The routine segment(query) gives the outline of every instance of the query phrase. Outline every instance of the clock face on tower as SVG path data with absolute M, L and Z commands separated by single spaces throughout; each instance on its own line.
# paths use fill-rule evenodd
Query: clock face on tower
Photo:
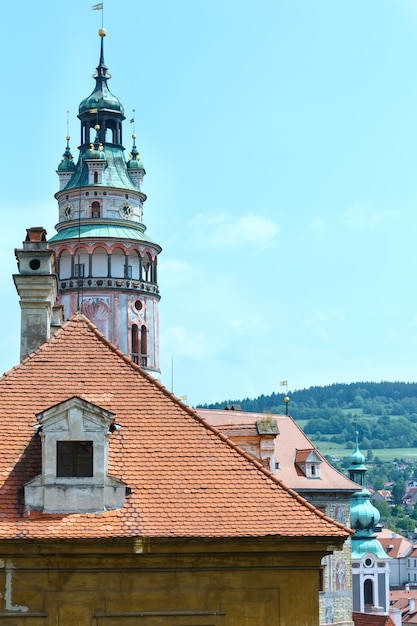
M 73 216 L 74 212 L 72 204 L 69 202 L 67 202 L 64 207 L 64 215 L 65 219 L 71 219 Z
M 125 201 L 121 205 L 119 209 L 119 213 L 123 218 L 127 219 L 131 219 L 133 216 L 133 209 L 129 202 Z

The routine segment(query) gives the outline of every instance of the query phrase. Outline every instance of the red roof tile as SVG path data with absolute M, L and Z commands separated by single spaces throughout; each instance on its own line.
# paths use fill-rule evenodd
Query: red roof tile
M 141 536 L 150 537 L 198 537 L 275 536 L 345 538 L 352 532 L 323 515 L 256 462 L 122 354 L 82 315 L 76 315 L 44 345 L 0 379 L 0 413 L 2 444 L 0 459 L 0 537 L 5 538 L 87 538 Z M 109 473 L 125 482 L 132 490 L 121 510 L 84 514 L 61 514 L 25 513 L 22 499 L 22 486 L 41 472 L 40 440 L 34 429 L 37 414 L 52 406 L 75 395 L 113 412 L 122 428 L 111 435 L 109 455 Z
M 322 456 L 292 417 L 281 414 L 274 414 L 270 416 L 276 421 L 279 433 L 275 439 L 275 460 L 278 464 L 277 476 L 294 489 L 301 492 L 305 491 L 326 489 L 327 490 L 344 490 L 348 493 L 354 493 L 357 489 L 357 484 L 339 472 Z M 265 419 L 266 415 L 258 413 L 250 413 L 242 411 L 234 411 L 203 409 L 197 409 L 198 414 L 220 430 L 230 430 L 230 427 L 239 425 L 242 427 L 256 424 L 258 419 Z M 306 459 L 313 449 L 322 460 L 319 481 L 307 478 L 304 473 L 297 471 L 295 464 L 295 458 L 298 452 L 297 460 L 301 459 L 301 453 L 306 450 Z
M 370 613 L 360 613 L 354 612 L 352 615 L 355 626 L 396 626 L 390 616 L 386 615 L 378 615 Z

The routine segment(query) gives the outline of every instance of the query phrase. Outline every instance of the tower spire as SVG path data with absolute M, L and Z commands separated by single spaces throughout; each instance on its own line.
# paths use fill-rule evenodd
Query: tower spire
M 143 220 L 143 207 L 146 197 L 141 188 L 145 172 L 133 132 L 133 145 L 127 161 L 122 142 L 123 122 L 125 118 L 123 105 L 109 89 L 107 83 L 111 77 L 104 60 L 104 39 L 107 30 L 99 28 L 100 46 L 99 63 L 93 76 L 95 83 L 92 93 L 80 103 L 78 115 L 81 125 L 81 139 L 77 165 L 70 161 L 69 142 L 64 157 L 64 164 L 58 167 L 61 185 L 55 196 L 59 205 L 59 223 L 55 226 L 58 232 L 49 242 L 56 253 L 59 263 L 59 302 L 63 305 L 65 317 L 69 317 L 79 309 L 101 330 L 106 337 L 151 374 L 159 378 L 159 356 L 158 303 L 160 298 L 157 280 L 157 257 L 162 248 L 148 237 Z

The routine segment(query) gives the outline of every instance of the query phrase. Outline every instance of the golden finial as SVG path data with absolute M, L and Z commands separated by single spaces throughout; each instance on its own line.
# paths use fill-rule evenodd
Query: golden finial
M 290 399 L 287 395 L 284 399 L 286 406 L 286 415 L 288 415 L 288 404 L 290 401 Z

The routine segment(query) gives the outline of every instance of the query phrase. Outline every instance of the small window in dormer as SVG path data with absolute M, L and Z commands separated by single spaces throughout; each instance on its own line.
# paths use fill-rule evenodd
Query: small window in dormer
M 93 441 L 57 441 L 57 477 L 93 477 Z
M 313 463 L 311 466 L 311 476 L 315 476 L 316 474 L 316 467 Z

